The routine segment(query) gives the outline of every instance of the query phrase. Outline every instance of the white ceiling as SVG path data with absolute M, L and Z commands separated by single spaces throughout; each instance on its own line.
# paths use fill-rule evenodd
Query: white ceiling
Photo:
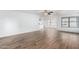
M 0 13 L 4 13 L 9 12 L 7 13 L 11 12 L 15 12 L 16 14 L 16 12 L 27 13 L 34 14 L 38 14 L 42 11 L 44 10 L 0 10 Z
M 59 14 L 79 14 L 79 10 L 57 10 L 56 13 Z
M 79 10 L 53 10 L 55 14 L 59 15 L 63 14 L 61 15 L 66 14 L 79 14 Z M 21 12 L 28 13 L 37 14 L 41 14 L 39 13 L 44 12 L 44 10 L 19 10 Z
M 12 11 L 14 11 L 26 13 L 37 14 L 39 15 L 41 12 L 44 12 L 44 10 L 0 10 L 0 12 L 4 12 L 9 11 L 7 12 Z M 54 13 L 58 15 L 65 14 L 79 14 L 79 10 L 53 10 Z
M 17 11 L 25 13 L 37 14 L 38 14 L 44 10 L 17 10 Z

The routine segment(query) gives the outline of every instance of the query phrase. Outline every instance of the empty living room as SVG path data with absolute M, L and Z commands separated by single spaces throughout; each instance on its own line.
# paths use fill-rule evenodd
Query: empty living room
M 0 10 L 0 49 L 79 49 L 79 10 Z

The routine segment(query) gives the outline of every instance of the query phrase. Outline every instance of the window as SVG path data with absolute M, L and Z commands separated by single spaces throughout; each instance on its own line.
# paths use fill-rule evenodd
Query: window
M 76 17 L 70 17 L 70 27 L 77 27 L 77 21 Z
M 68 18 L 64 17 L 66 18 L 62 18 L 61 22 L 61 26 L 64 27 L 68 27 Z
M 62 17 L 61 20 L 61 27 L 65 27 L 70 28 L 68 27 L 73 28 L 78 28 L 79 26 L 79 17 Z

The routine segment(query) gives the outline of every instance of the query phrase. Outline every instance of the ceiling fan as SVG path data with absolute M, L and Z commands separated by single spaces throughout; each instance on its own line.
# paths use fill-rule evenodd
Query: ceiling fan
M 45 17 L 44 16 L 48 17 L 48 16 L 53 14 L 54 12 L 51 10 L 45 10 L 41 12 L 40 13 L 40 19 L 38 20 L 41 20 L 41 17 Z
M 51 11 L 52 10 L 45 10 L 41 13 L 43 13 L 43 15 L 48 16 L 46 15 L 50 15 L 55 12 Z

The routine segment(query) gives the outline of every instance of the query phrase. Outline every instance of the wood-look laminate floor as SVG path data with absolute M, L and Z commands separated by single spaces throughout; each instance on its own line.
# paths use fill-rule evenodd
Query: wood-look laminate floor
M 61 32 L 56 30 L 56 29 L 49 28 L 47 29 L 38 31 L 27 33 L 17 35 L 1 38 L 0 39 L 0 49 L 49 49 L 47 48 L 52 49 L 65 49 L 68 48 L 66 49 L 70 48 L 71 50 L 71 48 L 75 49 L 79 48 L 79 34 L 73 33 Z

